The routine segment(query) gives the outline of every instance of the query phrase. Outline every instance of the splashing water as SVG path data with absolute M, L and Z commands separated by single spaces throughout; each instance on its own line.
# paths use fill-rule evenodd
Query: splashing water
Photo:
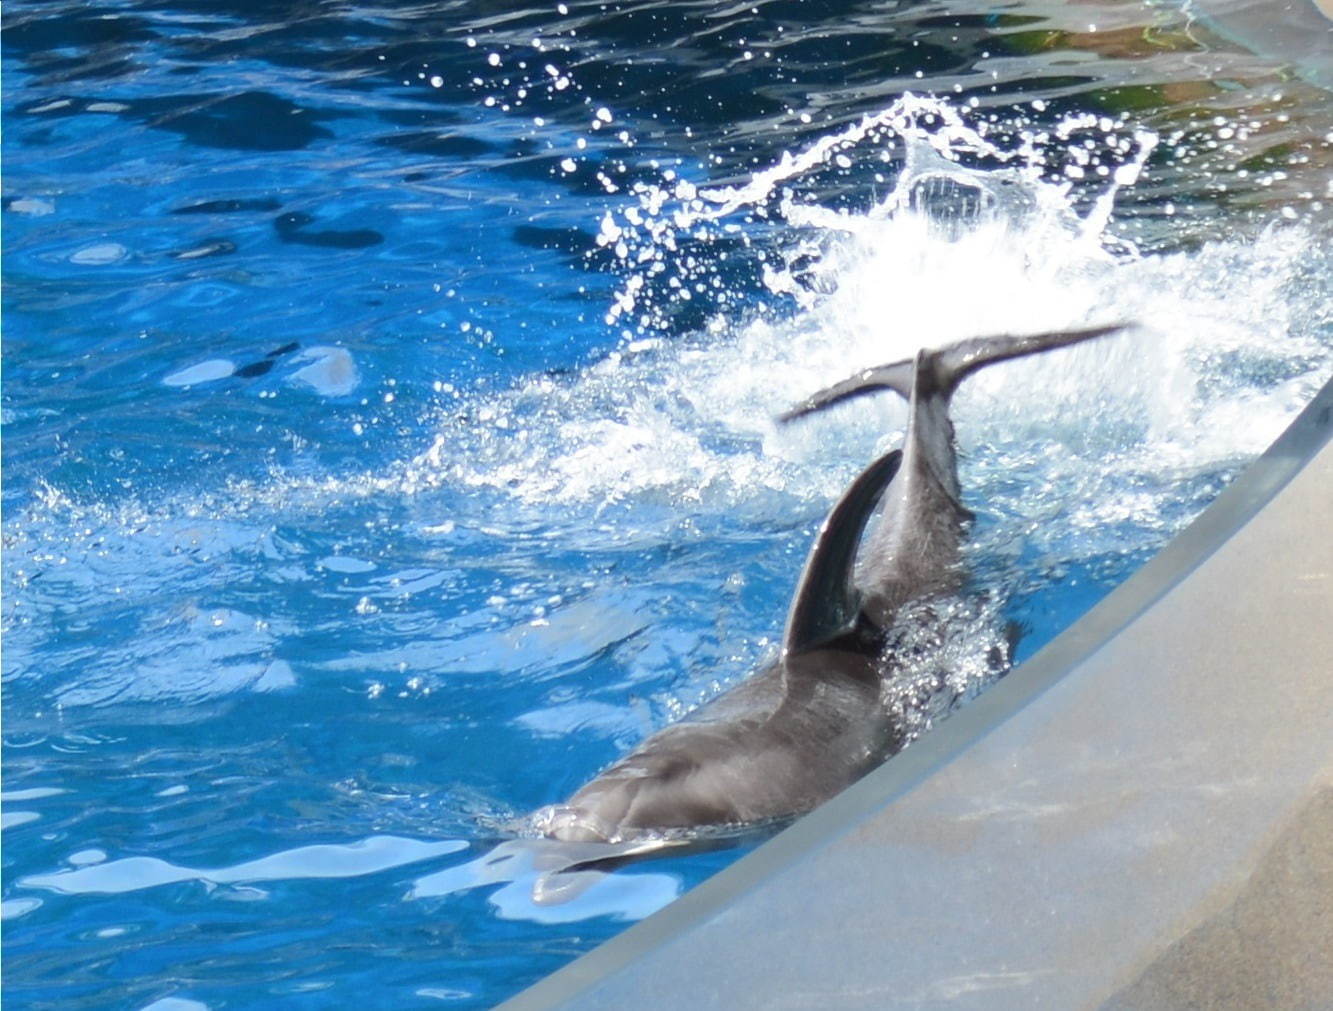
M 1007 365 L 971 379 L 955 400 L 965 496 L 981 514 L 979 557 L 1014 559 L 1020 552 L 1061 561 L 1006 577 L 1012 588 L 1036 589 L 1061 567 L 1160 542 L 1187 521 L 1236 467 L 1268 444 L 1330 372 L 1328 248 L 1302 226 L 1270 228 L 1255 238 L 1208 242 L 1194 251 L 1145 256 L 1111 230 L 1113 196 L 1141 175 L 1157 139 L 1102 117 L 1073 116 L 1002 146 L 946 101 L 909 96 L 734 186 L 701 188 L 670 175 L 661 187 L 638 184 L 636 202 L 604 216 L 599 241 L 613 246 L 624 281 L 610 314 L 639 319 L 618 350 L 571 377 L 534 377 L 498 394 L 452 391 L 437 412 L 434 442 L 424 453 L 359 476 L 307 478 L 276 470 L 269 482 L 237 482 L 179 503 L 79 506 L 54 489 L 11 525 L 13 539 L 98 541 L 113 527 L 148 530 L 118 550 L 157 556 L 210 541 L 219 556 L 273 551 L 268 535 L 245 530 L 246 516 L 269 508 L 301 516 L 376 496 L 448 496 L 448 528 L 517 531 L 540 520 L 596 559 L 606 543 L 648 552 L 682 537 L 681 510 L 702 528 L 723 519 L 761 527 L 811 524 L 863 461 L 892 442 L 905 414 L 892 399 L 848 406 L 806 425 L 780 430 L 769 419 L 808 393 L 861 368 L 974 335 L 1064 328 L 1118 319 L 1135 323 L 1130 333 L 1090 346 Z M 860 210 L 824 205 L 825 171 L 869 164 L 889 192 Z M 153 696 L 161 679 L 122 675 L 61 692 L 64 705 Z M 709 287 L 730 293 L 733 312 L 715 311 L 701 332 L 670 336 L 674 311 Z M 216 691 L 267 690 L 290 676 L 267 660 L 213 679 Z M 273 638 L 261 620 L 244 633 L 245 617 L 226 611 L 221 620 L 180 616 L 185 632 L 201 621 L 242 636 L 234 652 L 253 654 Z M 759 290 L 724 281 L 734 237 L 763 268 Z M 1089 197 L 1075 194 L 1069 165 L 1085 165 L 1073 177 L 1101 174 L 1106 185 Z M 755 618 L 767 642 L 781 613 Z M 578 589 L 555 578 L 557 592 L 577 599 Z M 373 593 L 359 610 L 374 613 Z
M 1110 230 L 1114 194 L 1137 181 L 1157 141 L 1144 130 L 1125 137 L 1107 117 L 1072 117 L 1006 151 L 987 140 L 945 101 L 910 97 L 733 188 L 700 189 L 680 179 L 665 187 L 639 186 L 637 205 L 604 217 L 599 241 L 614 247 L 625 281 L 609 315 L 639 320 L 619 349 L 569 382 L 544 376 L 481 403 L 458 424 L 446 416 L 432 449 L 393 478 L 407 486 L 445 482 L 499 489 L 525 503 L 607 504 L 644 499 L 770 513 L 790 496 L 808 506 L 822 501 L 902 423 L 899 404 L 855 405 L 805 428 L 778 431 L 768 419 L 807 393 L 861 368 L 977 334 L 1055 329 L 1119 319 L 1136 324 L 1133 332 L 1100 345 L 1013 364 L 971 380 L 958 399 L 957 425 L 964 447 L 981 449 L 963 483 L 983 503 L 1004 489 L 975 482 L 1021 440 L 1063 440 L 1062 453 L 1078 452 L 1083 488 L 1066 483 L 1064 503 L 1076 509 L 1112 498 L 1097 488 L 1113 468 L 1162 469 L 1166 477 L 1225 469 L 1263 449 L 1329 371 L 1329 291 L 1318 279 L 1329 255 L 1317 237 L 1298 227 L 1269 229 L 1256 239 L 1212 242 L 1193 252 L 1145 256 Z M 707 288 L 723 288 L 730 220 L 761 265 L 766 293 L 789 303 L 713 315 L 703 333 L 668 339 L 674 309 Z M 902 151 L 901 168 L 888 195 L 859 212 L 824 207 L 796 188 L 840 158 L 886 164 Z M 1049 182 L 1050 146 L 1067 144 L 1109 179 L 1081 216 L 1067 181 Z M 1084 134 L 1101 136 L 1104 154 L 1090 157 Z M 761 220 L 780 233 L 769 242 L 753 237 Z M 967 160 L 990 160 L 1001 167 L 968 167 Z

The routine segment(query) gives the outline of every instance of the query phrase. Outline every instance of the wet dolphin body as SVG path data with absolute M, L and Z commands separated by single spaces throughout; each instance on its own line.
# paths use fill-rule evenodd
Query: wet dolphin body
M 542 810 L 536 822 L 545 835 L 568 842 L 626 842 L 680 829 L 743 824 L 793 816 L 829 799 L 904 745 L 904 729 L 881 700 L 882 685 L 894 675 L 893 625 L 907 604 L 957 593 L 965 578 L 960 549 L 971 515 L 961 503 L 949 402 L 960 381 L 985 365 L 1095 338 L 1120 328 L 1112 326 L 1075 331 L 974 339 L 864 371 L 813 396 L 780 418 L 785 422 L 877 390 L 892 389 L 910 401 L 903 447 L 874 460 L 850 485 L 829 514 L 816 537 L 791 605 L 780 655 L 759 672 L 678 723 L 660 730 L 576 792 L 567 803 Z M 874 527 L 865 529 L 882 501 Z

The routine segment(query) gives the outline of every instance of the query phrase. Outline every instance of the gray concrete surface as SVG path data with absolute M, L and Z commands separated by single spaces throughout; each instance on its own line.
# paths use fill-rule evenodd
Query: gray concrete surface
M 1152 1008 L 1333 1008 L 1333 444 L 1332 383 L 1277 443 L 1157 557 L 1032 660 L 903 754 L 680 900 L 515 998 L 507 1008 Z

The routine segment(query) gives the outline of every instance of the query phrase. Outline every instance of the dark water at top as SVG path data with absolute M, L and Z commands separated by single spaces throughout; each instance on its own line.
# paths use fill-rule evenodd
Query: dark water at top
M 534 809 L 559 800 L 646 735 L 741 678 L 773 648 L 811 532 L 843 484 L 903 423 L 897 404 L 861 404 L 793 431 L 774 428 L 773 414 L 849 371 L 964 336 L 1124 318 L 1141 324 L 1122 339 L 977 377 L 956 403 L 966 502 L 978 515 L 971 559 L 987 619 L 934 659 L 963 698 L 981 688 L 988 629 L 1016 621 L 1027 657 L 1150 556 L 1281 430 L 1333 370 L 1333 94 L 1314 7 L 1255 26 L 1240 5 L 853 3 L 277 4 L 25 3 L 4 8 L 3 666 L 5 999 L 15 1007 L 491 1006 L 740 856 L 749 845 L 634 865 L 558 905 L 533 901 L 534 868 L 485 862 Z M 904 676 L 912 698 L 931 672 Z

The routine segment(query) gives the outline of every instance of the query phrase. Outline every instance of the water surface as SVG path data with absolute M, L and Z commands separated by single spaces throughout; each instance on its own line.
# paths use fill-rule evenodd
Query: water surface
M 262 4 L 19 0 L 4 10 L 4 946 L 6 999 L 17 1007 L 184 1007 L 493 1005 L 719 870 L 752 844 L 632 865 L 559 904 L 534 903 L 532 860 L 496 861 L 534 809 L 560 799 L 643 737 L 739 680 L 773 650 L 811 533 L 841 487 L 903 424 L 901 406 L 873 400 L 784 431 L 772 415 L 847 372 L 965 336 L 1123 319 L 1139 323 L 1121 338 L 978 375 L 955 402 L 966 504 L 979 515 L 970 555 L 987 618 L 947 656 L 963 696 L 982 686 L 973 660 L 996 625 L 1021 625 L 1020 661 L 1077 617 L 1191 519 L 1291 419 L 1333 370 L 1333 264 L 1329 264 L 1333 105 L 1317 55 L 1293 64 L 1240 46 L 1232 9 L 1126 3 L 1015 3 L 983 14 L 960 3 Z M 929 700 L 915 712 L 922 732 L 940 712 Z

